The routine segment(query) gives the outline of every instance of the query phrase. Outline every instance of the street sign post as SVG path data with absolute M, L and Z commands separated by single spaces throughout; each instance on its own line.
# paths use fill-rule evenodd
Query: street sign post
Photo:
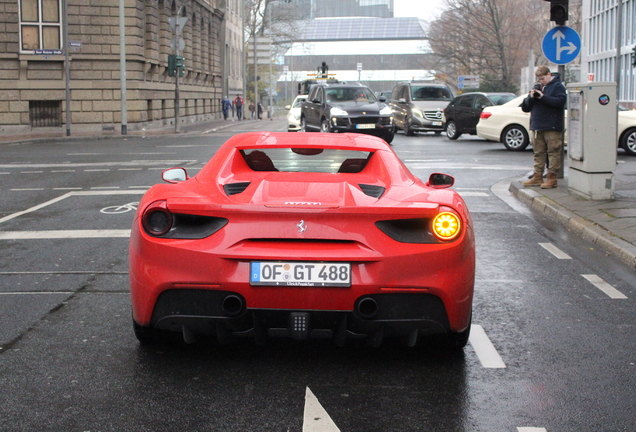
M 543 39 L 542 46 L 543 53 L 549 61 L 558 65 L 563 65 L 572 62 L 579 54 L 581 46 L 581 40 L 579 34 L 572 28 L 565 26 L 556 26 L 547 32 Z

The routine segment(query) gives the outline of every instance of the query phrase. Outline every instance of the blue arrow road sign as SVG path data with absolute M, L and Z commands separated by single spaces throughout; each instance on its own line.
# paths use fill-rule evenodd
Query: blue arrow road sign
M 572 28 L 565 26 L 556 26 L 546 33 L 543 39 L 542 46 L 543 53 L 548 60 L 559 65 L 570 63 L 578 56 L 581 46 L 581 40 L 579 34 Z

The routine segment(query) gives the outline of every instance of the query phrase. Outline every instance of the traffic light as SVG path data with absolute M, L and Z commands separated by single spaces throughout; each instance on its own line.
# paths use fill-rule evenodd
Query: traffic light
M 632 49 L 631 59 L 633 61 L 631 62 L 632 66 L 636 68 L 636 47 L 635 45 Z
M 179 78 L 184 76 L 184 56 L 179 56 L 172 54 L 168 54 L 168 75 L 173 78 L 176 74 L 177 68 L 179 71 Z
M 569 0 L 544 0 L 550 2 L 550 21 L 554 21 L 558 25 L 565 25 L 565 22 L 568 21 L 568 12 Z

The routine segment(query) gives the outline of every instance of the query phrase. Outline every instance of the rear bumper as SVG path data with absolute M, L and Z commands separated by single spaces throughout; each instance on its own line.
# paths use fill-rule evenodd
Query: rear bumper
M 215 291 L 191 289 L 163 291 L 157 302 L 150 325 L 151 328 L 191 335 L 215 336 L 221 342 L 234 338 L 251 338 L 263 343 L 267 338 L 290 338 L 299 340 L 314 339 L 331 339 L 338 345 L 349 339 L 364 339 L 369 345 L 379 345 L 384 338 L 404 337 L 413 345 L 419 336 L 447 333 L 451 331 L 443 302 L 436 296 L 422 293 L 366 295 L 356 299 L 354 311 L 297 310 L 271 309 L 250 309 L 245 306 L 245 300 L 237 293 L 226 291 Z

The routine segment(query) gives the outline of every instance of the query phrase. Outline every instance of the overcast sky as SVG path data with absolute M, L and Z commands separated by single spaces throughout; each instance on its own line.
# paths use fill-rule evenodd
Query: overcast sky
M 440 0 L 394 0 L 394 17 L 412 17 L 414 16 L 429 21 L 431 21 L 439 15 L 443 2 Z

